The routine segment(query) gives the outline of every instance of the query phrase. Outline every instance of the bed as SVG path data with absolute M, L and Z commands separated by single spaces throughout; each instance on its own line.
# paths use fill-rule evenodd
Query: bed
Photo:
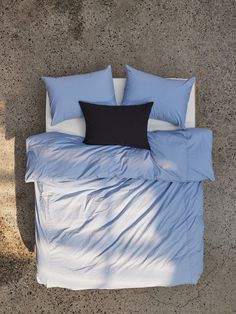
M 179 130 L 174 126 L 166 122 L 150 119 L 148 125 L 148 137 L 151 148 L 151 153 L 144 150 L 140 153 L 137 149 L 120 147 L 89 147 L 83 144 L 85 125 L 83 118 L 65 121 L 52 127 L 48 95 L 46 99 L 46 133 L 27 138 L 27 163 L 26 182 L 34 182 L 35 190 L 37 274 L 37 281 L 49 287 L 62 287 L 76 290 L 85 289 L 115 289 L 160 286 L 171 286 L 197 283 L 203 270 L 203 197 L 202 180 L 214 180 L 211 157 L 212 141 L 211 130 L 195 128 L 195 86 L 193 86 L 189 101 L 186 119 L 187 130 Z M 117 103 L 121 103 L 125 83 L 125 79 L 118 78 L 114 80 Z

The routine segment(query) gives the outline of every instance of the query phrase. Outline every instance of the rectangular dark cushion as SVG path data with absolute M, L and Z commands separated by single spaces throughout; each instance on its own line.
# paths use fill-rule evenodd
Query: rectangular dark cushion
M 145 104 L 129 106 L 110 106 L 93 104 L 80 101 L 80 105 L 84 115 L 86 124 L 86 133 L 84 141 L 85 144 L 96 145 L 119 145 L 139 148 L 150 149 L 147 137 L 147 125 L 150 113 L 153 103 L 151 102 Z

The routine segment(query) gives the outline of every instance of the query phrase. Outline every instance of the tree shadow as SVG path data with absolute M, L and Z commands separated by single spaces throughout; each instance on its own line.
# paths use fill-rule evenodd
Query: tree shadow
M 4 100 L 5 106 L 4 111 L 5 139 L 4 147 L 7 148 L 7 141 L 14 138 L 14 168 L 15 190 L 15 197 L 17 216 L 17 223 L 22 241 L 29 251 L 33 251 L 35 242 L 35 227 L 34 194 L 34 188 L 33 184 L 25 183 L 26 157 L 26 139 L 31 135 L 44 132 L 45 128 L 45 93 L 42 82 L 38 79 L 38 84 L 34 84 L 34 89 L 31 94 L 33 97 L 23 93 L 17 96 L 15 95 L 5 95 Z M 9 158 L 13 158 L 11 155 Z
M 1 270 L 0 275 L 0 287 L 5 285 L 10 282 L 17 282 L 22 276 L 29 267 L 30 263 L 30 260 L 25 258 L 26 259 L 22 258 L 12 255 L 2 255 L 1 253 L 0 266 Z

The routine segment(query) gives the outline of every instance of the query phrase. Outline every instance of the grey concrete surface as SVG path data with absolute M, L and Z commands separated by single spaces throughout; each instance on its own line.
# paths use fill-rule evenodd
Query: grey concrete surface
M 187 313 L 235 313 L 236 308 L 235 243 L 236 235 L 235 202 L 235 129 L 236 125 L 235 84 L 235 23 L 233 19 L 236 9 L 234 0 L 99 0 L 74 1 L 64 0 L 1 0 L 0 5 L 0 161 L 1 168 L 0 177 L 0 238 L 1 287 L 0 294 L 0 313 Z M 35 276 L 34 233 L 34 194 L 32 184 L 24 184 L 25 158 L 25 139 L 30 135 L 44 131 L 45 99 L 45 92 L 43 84 L 40 80 L 40 75 L 66 75 L 98 70 L 112 63 L 114 76 L 124 76 L 124 63 L 162 76 L 171 77 L 189 77 L 194 74 L 197 78 L 197 104 L 196 108 L 197 126 L 212 128 L 214 133 L 214 163 L 217 181 L 205 184 L 205 268 L 200 282 L 195 286 L 183 286 L 171 288 L 155 288 L 106 291 L 71 291 L 63 289 L 48 289 L 36 283 Z

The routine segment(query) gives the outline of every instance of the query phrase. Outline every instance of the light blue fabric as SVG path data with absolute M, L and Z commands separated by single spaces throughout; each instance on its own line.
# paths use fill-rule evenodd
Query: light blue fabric
M 47 182 L 47 180 L 68 181 L 77 180 L 81 178 L 107 178 L 116 177 L 124 179 L 131 179 L 153 180 L 175 182 L 201 181 L 207 179 L 214 180 L 211 155 L 212 143 L 212 132 L 208 129 L 199 129 L 198 128 L 174 131 L 164 131 L 148 132 L 148 137 L 151 150 L 147 150 L 117 146 L 99 146 L 87 145 L 82 142 L 83 138 L 76 136 L 55 132 L 45 133 L 29 137 L 27 140 L 27 150 L 28 158 L 27 165 L 26 182 L 36 181 Z
M 109 66 L 105 69 L 100 71 L 78 75 L 59 77 L 42 77 L 49 95 L 50 104 L 52 119 L 52 126 L 66 120 L 82 117 L 82 112 L 79 105 L 79 101 L 89 102 L 93 103 L 109 105 L 115 105 L 116 101 L 113 83 L 112 72 L 111 66 Z
M 188 80 L 170 79 L 164 78 L 138 70 L 126 65 L 126 85 L 122 103 L 125 105 L 131 105 L 139 103 L 144 103 L 148 101 L 153 101 L 154 103 L 150 116 L 150 118 L 166 121 L 183 128 L 185 127 L 185 121 L 188 103 L 192 87 L 195 81 L 194 77 Z
M 214 180 L 211 157 L 212 143 L 212 132 L 207 129 L 188 129 L 179 131 L 160 131 L 147 133 L 151 150 L 138 149 L 118 146 L 94 146 L 82 144 L 83 138 L 55 132 L 36 135 L 27 138 L 27 163 L 26 182 L 35 182 L 36 200 L 36 239 L 37 261 L 37 281 L 49 287 L 61 287 L 75 289 L 123 288 L 161 286 L 173 286 L 183 284 L 196 284 L 201 274 L 203 267 L 203 194 L 201 181 L 206 179 Z
M 173 286 L 183 284 L 196 284 L 203 270 L 203 203 L 202 184 L 198 182 L 187 183 L 124 179 L 114 177 L 107 179 L 81 179 L 77 181 L 63 182 L 48 181 L 47 183 L 35 182 L 37 200 L 36 211 L 36 226 L 37 276 L 38 282 L 50 287 L 62 287 L 72 289 L 104 289 L 161 286 Z

